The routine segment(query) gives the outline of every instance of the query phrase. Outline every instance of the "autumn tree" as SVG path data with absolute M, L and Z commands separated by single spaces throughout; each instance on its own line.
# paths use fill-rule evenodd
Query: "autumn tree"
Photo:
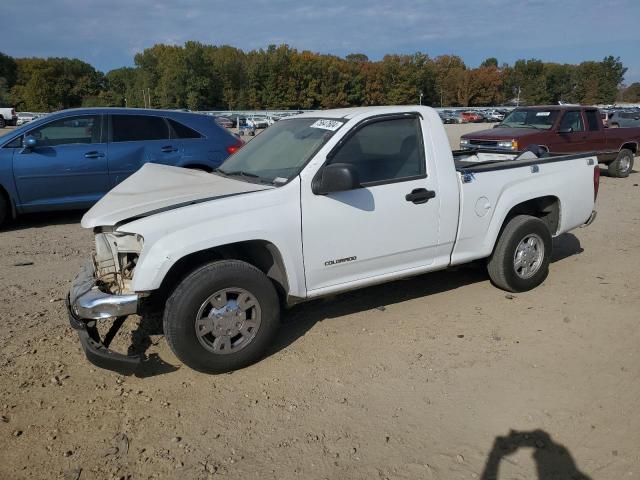
M 284 44 L 246 52 L 228 45 L 217 46 L 187 41 L 183 46 L 158 44 L 134 55 L 135 66 L 115 69 L 104 75 L 80 60 L 64 58 L 36 58 L 16 59 L 0 54 L 0 102 L 15 105 L 22 109 L 49 110 L 79 106 L 117 106 L 167 108 L 188 108 L 194 110 L 225 109 L 311 109 L 369 105 L 414 104 L 421 100 L 423 104 L 437 106 L 475 106 L 494 105 L 510 101 L 520 92 L 521 101 L 529 104 L 552 103 L 559 101 L 590 103 L 610 103 L 615 99 L 626 71 L 619 58 L 610 56 L 600 61 L 586 61 L 578 65 L 547 63 L 537 59 L 519 60 L 512 65 L 499 64 L 495 57 L 486 58 L 478 68 L 469 68 L 459 56 L 443 55 L 433 58 L 423 53 L 387 55 L 375 62 L 362 53 L 352 53 L 343 58 L 309 51 L 301 51 Z M 629 90 L 628 98 L 635 98 L 635 88 Z

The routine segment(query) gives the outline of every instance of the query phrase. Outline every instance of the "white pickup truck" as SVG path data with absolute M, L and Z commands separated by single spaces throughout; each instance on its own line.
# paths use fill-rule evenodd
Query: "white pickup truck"
M 3 128 L 8 125 L 11 126 L 16 126 L 17 124 L 18 117 L 16 113 L 14 108 L 2 107 L 0 110 L 0 128 Z
M 527 291 L 546 279 L 554 236 L 592 222 L 599 181 L 597 158 L 588 155 L 540 156 L 531 151 L 520 153 L 465 151 L 452 153 L 439 115 L 431 107 L 359 107 L 310 113 L 280 120 L 228 159 L 212 174 L 150 163 L 112 190 L 82 218 L 82 225 L 95 231 L 96 251 L 72 284 L 68 302 L 69 318 L 91 363 L 120 372 L 135 369 L 142 359 L 108 350 L 109 342 L 126 317 L 141 311 L 154 296 L 164 308 L 164 333 L 174 353 L 185 364 L 201 372 L 223 372 L 244 367 L 262 357 L 278 328 L 281 308 L 306 300 L 486 258 L 489 277 L 497 287 L 510 291 Z M 97 323 L 114 320 L 111 330 L 101 339 Z

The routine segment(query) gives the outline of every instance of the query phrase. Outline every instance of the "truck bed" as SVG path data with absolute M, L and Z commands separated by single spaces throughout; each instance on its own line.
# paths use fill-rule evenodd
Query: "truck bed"
M 566 161 L 581 158 L 595 157 L 598 155 L 594 152 L 564 155 L 560 154 L 550 154 L 545 157 L 538 157 L 529 152 L 505 152 L 502 150 L 482 149 L 480 150 L 457 150 L 452 152 L 456 171 L 463 173 L 473 173 L 514 168 L 525 166 Z
M 505 153 L 470 151 L 454 152 L 454 163 L 459 176 L 459 187 L 461 203 L 458 232 L 451 260 L 451 264 L 459 264 L 489 255 L 494 244 L 490 239 L 497 238 L 498 232 L 494 230 L 500 227 L 509 208 L 504 208 L 500 205 L 516 205 L 531 199 L 542 199 L 536 207 L 540 209 L 541 217 L 548 217 L 548 223 L 554 236 L 565 232 L 584 224 L 592 213 L 595 191 L 587 185 L 594 183 L 594 170 L 597 166 L 597 156 L 592 154 L 552 155 L 540 158 L 528 151 L 526 157 L 518 152 Z M 495 214 L 500 217 L 495 221 Z

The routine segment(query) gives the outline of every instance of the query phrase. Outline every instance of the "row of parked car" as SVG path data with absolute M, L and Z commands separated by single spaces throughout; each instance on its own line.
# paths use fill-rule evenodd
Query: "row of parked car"
M 226 128 L 237 128 L 246 127 L 256 129 L 263 129 L 272 125 L 279 120 L 287 116 L 295 115 L 303 112 L 293 111 L 295 112 L 267 115 L 243 115 L 221 114 L 212 113 L 216 120 L 220 125 Z
M 604 125 L 610 128 L 616 128 L 635 127 L 640 126 L 640 108 L 625 108 L 623 109 L 601 109 L 601 113 Z
M 499 122 L 504 119 L 509 110 L 505 109 L 500 109 L 492 108 L 490 109 L 456 110 L 441 110 L 438 112 L 441 119 L 445 124 L 480 123 L 489 122 Z
M 27 123 L 47 114 L 42 113 L 24 112 L 16 112 L 14 108 L 7 107 L 5 108 L 0 108 L 0 128 L 4 128 L 7 126 L 20 126 Z

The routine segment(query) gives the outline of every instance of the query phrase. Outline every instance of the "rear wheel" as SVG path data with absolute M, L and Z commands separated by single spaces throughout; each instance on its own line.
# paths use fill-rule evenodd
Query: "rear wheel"
M 166 303 L 163 322 L 165 335 L 172 350 L 181 361 L 193 369 L 207 373 L 222 373 L 245 367 L 258 360 L 265 352 L 277 330 L 279 323 L 279 300 L 273 284 L 260 270 L 244 262 L 234 260 L 212 262 L 193 272 L 180 283 Z
M 538 286 L 546 279 L 552 251 L 552 238 L 548 228 L 544 222 L 538 218 L 527 215 L 519 215 L 509 221 L 502 232 L 487 265 L 489 275 L 493 283 L 500 288 L 512 292 L 522 292 L 530 290 Z
M 613 177 L 623 178 L 628 176 L 633 169 L 634 159 L 634 155 L 632 151 L 627 149 L 622 149 L 619 153 L 616 159 L 608 165 L 608 174 Z
M 6 123 L 5 119 L 1 116 L 0 117 L 0 128 L 5 128 L 6 124 Z

